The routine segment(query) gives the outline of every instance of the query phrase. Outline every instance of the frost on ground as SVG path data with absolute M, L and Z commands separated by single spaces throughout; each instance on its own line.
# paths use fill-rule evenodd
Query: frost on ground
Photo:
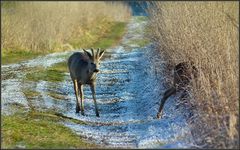
M 3 65 L 2 68 L 2 96 L 2 115 L 7 115 L 14 113 L 10 104 L 18 104 L 28 111 L 29 107 L 29 102 L 23 93 L 23 87 L 31 88 L 41 95 L 31 100 L 31 105 L 40 110 L 51 110 L 60 113 L 64 116 L 80 120 L 86 123 L 85 125 L 69 122 L 62 123 L 73 130 L 82 137 L 90 141 L 107 147 L 130 148 L 190 148 L 193 142 L 189 127 L 183 115 L 180 110 L 175 108 L 176 101 L 173 97 L 168 100 L 165 105 L 164 110 L 165 116 L 161 119 L 155 119 L 159 105 L 159 101 L 165 90 L 163 84 L 163 75 L 161 75 L 161 69 L 164 63 L 160 58 L 158 53 L 154 51 L 151 44 L 141 48 L 138 44 L 127 44 L 132 40 L 140 39 L 144 38 L 143 33 L 134 31 L 143 31 L 146 21 L 138 22 L 134 16 L 128 26 L 128 31 L 118 46 L 106 50 L 107 57 L 103 59 L 97 79 L 96 95 L 98 104 L 100 111 L 100 118 L 96 117 L 91 93 L 89 86 L 84 86 L 85 102 L 85 117 L 75 113 L 75 97 L 72 82 L 68 72 L 65 76 L 65 81 L 54 83 L 46 81 L 39 81 L 35 83 L 24 81 L 23 78 L 27 72 L 39 66 L 48 67 L 56 63 L 64 61 L 69 57 L 72 52 L 56 53 L 20 63 L 20 64 Z M 48 95 L 49 91 L 57 93 L 64 97 L 63 99 L 57 99 Z

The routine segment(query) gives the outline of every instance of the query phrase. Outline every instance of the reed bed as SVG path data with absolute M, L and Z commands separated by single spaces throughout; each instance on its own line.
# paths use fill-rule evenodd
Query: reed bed
M 183 61 L 192 61 L 199 70 L 199 76 L 189 90 L 190 95 L 189 102 L 194 106 L 194 114 L 190 122 L 192 129 L 192 133 L 196 142 L 200 147 L 215 148 L 238 148 L 239 135 L 238 131 L 239 125 L 239 52 L 239 2 L 151 2 L 151 9 L 148 10 L 150 19 L 149 28 L 151 31 L 149 35 L 152 40 L 163 57 L 167 61 L 168 71 L 172 69 L 174 65 Z

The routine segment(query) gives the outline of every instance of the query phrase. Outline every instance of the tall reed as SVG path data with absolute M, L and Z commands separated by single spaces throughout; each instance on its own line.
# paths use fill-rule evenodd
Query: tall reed
M 193 84 L 190 91 L 191 95 L 189 100 L 195 107 L 195 115 L 192 119 L 192 131 L 197 143 L 202 146 L 214 148 L 234 148 L 238 147 L 239 134 L 237 130 L 239 126 L 239 70 L 239 2 L 152 2 L 149 10 L 150 20 L 149 28 L 151 32 L 150 36 L 157 46 L 159 51 L 167 61 L 167 65 L 172 67 L 178 63 L 184 61 L 193 61 L 199 71 L 199 77 L 195 84 Z

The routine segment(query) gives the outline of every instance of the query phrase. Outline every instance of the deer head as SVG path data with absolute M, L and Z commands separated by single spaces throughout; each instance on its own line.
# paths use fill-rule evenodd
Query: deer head
M 100 60 L 102 57 L 105 51 L 106 50 L 100 50 L 100 48 L 99 48 L 96 50 L 95 51 L 92 47 L 91 49 L 91 53 L 84 49 L 83 50 L 86 56 L 87 55 L 89 57 L 88 68 L 88 73 L 90 74 L 97 73 L 99 72 L 99 68 Z

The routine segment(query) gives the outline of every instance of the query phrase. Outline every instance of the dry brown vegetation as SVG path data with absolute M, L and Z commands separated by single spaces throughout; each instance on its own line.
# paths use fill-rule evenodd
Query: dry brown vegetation
M 195 106 L 194 115 L 191 120 L 192 132 L 197 144 L 202 147 L 215 148 L 234 148 L 238 147 L 239 133 L 238 134 L 239 120 L 239 89 L 238 85 L 239 81 L 239 25 L 239 2 L 153 2 L 153 7 L 149 10 L 150 16 L 150 21 L 149 28 L 151 31 L 151 37 L 157 46 L 159 51 L 167 62 L 167 66 L 170 66 L 169 70 L 178 63 L 184 61 L 193 61 L 199 71 L 200 76 L 197 81 L 193 84 L 191 88 L 189 101 Z
M 64 46 L 79 48 L 89 44 L 89 42 L 94 42 L 112 26 L 114 21 L 120 22 L 125 21 L 130 17 L 130 11 L 127 5 L 121 2 L 2 2 L 2 19 L 1 24 L 2 38 L 1 45 L 3 50 L 17 50 L 38 51 L 61 50 L 65 48 Z

